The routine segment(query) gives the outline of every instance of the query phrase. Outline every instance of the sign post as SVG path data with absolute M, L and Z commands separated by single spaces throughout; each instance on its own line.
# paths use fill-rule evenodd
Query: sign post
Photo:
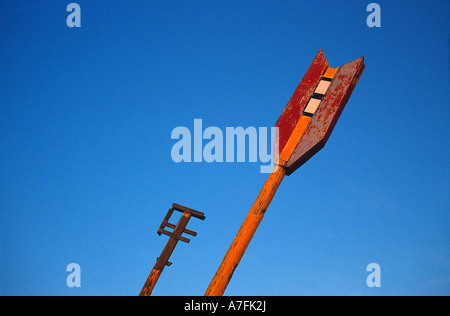
M 276 123 L 278 133 L 274 136 L 278 139 L 274 153 L 280 153 L 274 160 L 276 165 L 251 208 L 222 262 L 205 293 L 206 296 L 222 296 L 235 270 L 244 254 L 279 186 L 285 175 L 290 175 L 321 149 L 327 141 L 333 129 L 365 67 L 363 57 L 337 68 L 331 68 L 321 49 L 320 50 Z
M 139 296 L 150 296 L 165 266 L 169 266 L 172 264 L 169 259 L 175 248 L 179 240 L 189 243 L 189 239 L 182 236 L 183 232 L 192 236 L 197 236 L 196 232 L 186 229 L 187 224 L 192 216 L 201 220 L 205 219 L 204 213 L 173 203 L 172 207 L 168 212 L 157 232 L 159 235 L 164 234 L 170 236 L 170 238 L 153 268 L 140 293 Z M 175 210 L 183 213 L 176 226 L 168 222 L 174 211 Z M 173 228 L 173 232 L 165 231 L 165 227 Z

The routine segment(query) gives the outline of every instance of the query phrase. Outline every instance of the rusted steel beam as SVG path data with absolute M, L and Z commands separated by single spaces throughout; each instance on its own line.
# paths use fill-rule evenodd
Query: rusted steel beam
M 195 217 L 204 220 L 205 218 L 204 213 L 199 212 L 174 203 L 172 208 L 168 212 L 157 232 L 159 235 L 164 234 L 170 236 L 169 240 L 162 252 L 153 268 L 142 289 L 139 296 L 150 296 L 165 266 L 169 266 L 172 264 L 169 260 L 179 240 L 189 243 L 190 240 L 181 236 L 184 232 L 194 236 L 198 233 L 185 229 L 190 219 L 195 213 Z M 182 214 L 176 226 L 168 222 L 174 210 L 181 211 Z M 173 232 L 168 232 L 163 228 L 167 227 L 173 228 Z
M 204 221 L 205 217 L 204 213 L 203 213 L 187 207 L 174 203 L 173 202 L 172 208 L 178 211 L 183 212 L 187 212 L 191 214 L 192 216 L 197 218 Z

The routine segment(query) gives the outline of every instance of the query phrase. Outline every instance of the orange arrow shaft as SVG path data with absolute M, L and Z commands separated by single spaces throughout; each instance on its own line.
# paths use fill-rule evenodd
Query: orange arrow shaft
M 245 252 L 258 227 L 280 184 L 286 174 L 286 169 L 283 167 L 294 151 L 309 123 L 312 117 L 302 115 L 297 123 L 286 145 L 280 155 L 279 160 L 275 162 L 277 165 L 267 180 L 239 230 L 234 240 L 226 254 L 218 270 L 210 284 L 205 294 L 207 296 L 222 296 L 234 272 Z
M 303 115 L 302 115 L 296 125 L 293 131 L 286 144 L 279 157 L 279 160 L 280 161 L 276 162 L 283 166 L 288 162 L 298 143 L 311 119 L 311 117 Z
M 265 213 L 285 175 L 286 175 L 286 169 L 277 165 L 265 183 L 262 189 L 244 221 L 235 238 L 224 258 L 216 274 L 210 284 L 205 294 L 207 296 L 222 296 L 234 272 L 245 252 L 256 230 L 263 218 Z

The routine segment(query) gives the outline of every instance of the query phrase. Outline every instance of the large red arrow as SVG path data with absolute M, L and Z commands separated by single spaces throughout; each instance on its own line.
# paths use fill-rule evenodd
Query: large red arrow
M 223 294 L 232 276 L 251 240 L 278 188 L 285 175 L 290 175 L 323 147 L 328 139 L 337 121 L 365 67 L 363 57 L 337 68 L 330 67 L 321 49 L 320 50 L 276 123 L 278 141 L 275 150 L 275 167 L 250 210 L 205 294 L 209 296 L 217 296 Z
M 311 117 L 299 140 L 291 141 L 295 146 L 290 154 L 279 163 L 287 169 L 287 175 L 291 174 L 321 149 L 322 149 L 330 136 L 337 121 L 345 106 L 365 67 L 363 57 L 335 69 L 331 68 L 321 49 L 320 50 L 276 123 L 278 144 L 274 152 L 282 154 L 299 121 L 307 117 Z M 315 109 L 314 113 L 309 112 Z M 276 160 L 281 157 L 275 157 Z

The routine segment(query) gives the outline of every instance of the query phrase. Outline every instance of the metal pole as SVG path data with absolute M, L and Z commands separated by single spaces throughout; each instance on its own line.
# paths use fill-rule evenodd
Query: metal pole
M 171 236 L 168 242 L 162 252 L 151 272 L 140 293 L 139 296 L 150 296 L 155 286 L 155 285 L 165 266 L 168 265 L 168 261 L 178 242 L 178 239 Z M 182 215 L 175 228 L 174 227 L 173 235 L 181 236 L 191 217 L 190 213 L 185 211 Z

